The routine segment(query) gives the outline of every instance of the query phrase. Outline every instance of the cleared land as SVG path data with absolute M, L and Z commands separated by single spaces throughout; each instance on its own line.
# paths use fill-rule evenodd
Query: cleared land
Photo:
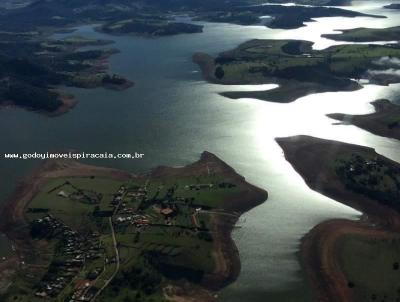
M 148 174 L 136 176 L 124 172 L 83 165 L 73 162 L 48 162 L 22 185 L 4 212 L 3 229 L 16 246 L 17 254 L 15 272 L 4 277 L 13 282 L 1 297 L 3 301 L 42 301 L 49 298 L 53 301 L 58 301 L 86 299 L 100 301 L 160 301 L 185 299 L 186 296 L 197 297 L 198 301 L 213 301 L 213 293 L 236 279 L 240 269 L 240 261 L 230 234 L 240 214 L 264 201 L 268 193 L 249 184 L 231 168 L 212 154 L 205 152 L 197 163 L 181 168 L 159 167 Z
M 350 287 L 355 301 L 398 301 L 400 298 L 400 235 L 394 235 L 390 238 L 377 237 L 373 238 L 367 236 L 347 235 L 340 239 L 338 252 L 339 264 L 347 278 L 348 287 Z
M 312 50 L 312 42 L 297 40 L 252 40 L 242 44 L 233 50 L 221 53 L 215 58 L 202 53 L 195 54 L 193 59 L 200 67 L 206 80 L 220 84 L 258 84 L 277 83 L 280 87 L 268 91 L 246 92 L 227 92 L 222 95 L 232 98 L 255 98 L 275 102 L 290 102 L 308 94 L 313 93 L 332 91 L 352 91 L 361 87 L 354 79 L 366 78 L 378 84 L 384 84 L 400 82 L 400 78 L 396 76 L 382 72 L 388 68 L 386 62 L 381 62 L 382 57 L 394 60 L 400 57 L 400 49 L 397 45 L 390 46 L 368 45 L 340 45 L 321 50 Z
M 359 42 L 387 41 L 400 41 L 400 27 L 398 26 L 396 27 L 384 28 L 380 29 L 368 28 L 358 28 L 346 30 L 341 30 L 342 33 L 334 34 L 325 34 L 321 36 L 323 37 L 338 41 Z

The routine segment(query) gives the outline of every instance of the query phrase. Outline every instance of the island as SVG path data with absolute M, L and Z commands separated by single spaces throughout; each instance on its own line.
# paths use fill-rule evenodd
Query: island
M 2 215 L 1 229 L 14 244 L 17 254 L 8 261 L 9 273 L 2 277 L 8 280 L 2 280 L 1 301 L 78 301 L 186 301 L 187 297 L 201 301 L 214 301 L 216 292 L 236 279 L 240 270 L 240 258 L 230 234 L 241 214 L 267 200 L 267 192 L 249 184 L 229 166 L 211 153 L 203 152 L 199 161 L 184 167 L 176 168 L 161 166 L 147 173 L 136 175 L 123 171 L 87 165 L 74 161 L 60 160 L 46 162 L 21 184 L 8 202 Z
M 274 102 L 291 102 L 303 96 L 313 93 L 341 91 L 352 91 L 362 88 L 357 79 L 365 78 L 374 83 L 383 85 L 400 82 L 400 76 L 390 71 L 389 66 L 400 57 L 400 45 L 367 45 L 353 44 L 333 46 L 322 50 L 312 50 L 312 42 L 300 40 L 251 40 L 240 45 L 235 49 L 221 53 L 215 58 L 203 53 L 198 53 L 193 56 L 193 61 L 199 65 L 206 80 L 214 83 L 229 85 L 263 84 L 276 83 L 280 87 L 266 91 L 249 91 L 223 92 L 224 96 L 235 99 L 240 98 L 254 98 Z
M 151 37 L 158 36 L 167 36 L 180 34 L 201 33 L 203 30 L 203 26 L 199 25 L 179 22 L 172 22 L 163 18 L 155 19 L 143 18 L 135 18 L 133 19 L 123 20 L 112 22 L 107 23 L 98 28 L 101 31 L 110 34 L 130 34 L 130 33 L 138 35 Z
M 400 41 L 400 26 L 395 27 L 383 28 L 357 28 L 346 30 L 339 30 L 343 33 L 333 34 L 325 34 L 321 36 L 323 37 L 338 41 L 357 42 L 363 42 L 386 41 Z
M 399 298 L 400 242 L 400 206 L 399 199 L 400 177 L 400 168 L 399 164 L 378 154 L 371 148 L 305 136 L 276 139 L 282 148 L 286 158 L 303 178 L 309 187 L 344 204 L 348 205 L 362 212 L 364 216 L 358 221 L 337 219 L 324 222 L 316 226 L 303 238 L 301 246 L 301 261 L 314 289 L 315 301 L 395 301 Z
M 393 103 L 386 99 L 382 99 L 371 102 L 377 112 L 365 115 L 349 115 L 337 113 L 326 115 L 329 117 L 341 121 L 345 123 L 353 124 L 374 134 L 382 136 L 396 139 L 400 140 L 400 106 Z
M 3 39 L 0 48 L 0 106 L 18 106 L 53 116 L 65 113 L 77 103 L 73 96 L 63 93 L 58 87 L 62 85 L 86 88 L 92 88 L 101 87 L 118 90 L 127 89 L 134 83 L 119 75 L 107 73 L 107 58 L 118 52 L 115 48 L 108 48 L 81 50 L 83 46 L 103 46 L 113 43 L 112 41 L 91 39 L 78 36 L 72 36 L 62 39 L 50 39 L 35 32 L 19 33 L 21 34 L 2 32 L 0 35 Z

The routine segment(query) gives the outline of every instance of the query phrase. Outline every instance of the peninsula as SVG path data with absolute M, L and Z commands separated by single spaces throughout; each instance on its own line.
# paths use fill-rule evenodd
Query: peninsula
M 57 88 L 62 85 L 86 88 L 92 88 L 101 87 L 120 90 L 130 88 L 134 83 L 121 76 L 107 73 L 107 58 L 118 51 L 112 48 L 105 48 L 89 50 L 81 50 L 80 48 L 86 46 L 102 46 L 114 43 L 111 41 L 91 39 L 75 36 L 71 36 L 64 39 L 49 39 L 35 32 L 30 32 L 18 34 L 4 32 L 0 34 L 3 39 L 0 48 L 0 105 L 6 106 L 13 105 L 52 115 L 65 113 L 77 103 L 72 96 L 67 96 Z
M 396 139 L 400 139 L 400 106 L 393 103 L 386 99 L 377 100 L 371 103 L 375 108 L 376 112 L 370 114 L 364 115 L 349 115 L 337 113 L 332 114 L 328 114 L 329 117 L 338 120 L 342 121 L 346 123 L 353 124 L 372 133 L 382 136 Z
M 321 36 L 323 37 L 338 41 L 357 42 L 363 42 L 386 41 L 400 41 L 400 26 L 395 27 L 383 28 L 357 28 L 346 30 L 341 30 L 341 33 L 335 34 L 325 34 Z
M 274 102 L 291 102 L 301 97 L 312 93 L 342 91 L 353 91 L 362 87 L 355 79 L 365 78 L 377 84 L 400 83 L 400 77 L 387 71 L 387 63 L 400 57 L 400 47 L 396 45 L 360 45 L 354 44 L 333 46 L 322 50 L 316 50 L 312 49 L 313 42 L 298 40 L 252 40 L 242 44 L 235 49 L 221 53 L 215 58 L 203 53 L 198 53 L 193 56 L 193 60 L 200 66 L 205 79 L 213 83 L 230 85 L 241 84 L 262 84 L 277 83 L 280 87 L 266 91 L 250 91 L 226 92 L 221 94 L 234 99 L 241 98 L 254 98 Z
M 400 173 L 400 165 L 378 154 L 371 148 L 303 136 L 276 139 L 284 151 L 286 158 L 312 189 L 360 211 L 364 214 L 360 221 L 337 220 L 326 221 L 317 226 L 302 239 L 301 254 L 303 265 L 315 289 L 315 300 L 320 301 L 385 301 L 396 300 L 399 296 L 398 285 L 400 241 L 400 205 L 399 201 Z
M 398 3 L 395 3 L 391 4 L 384 6 L 384 8 L 391 9 L 400 9 L 400 4 Z
M 72 161 L 48 161 L 22 183 L 7 205 L 2 216 L 2 229 L 16 246 L 16 256 L 10 259 L 15 270 L 1 284 L 8 284 L 2 290 L 1 301 L 42 301 L 49 298 L 53 301 L 173 301 L 185 301 L 186 297 L 196 297 L 196 301 L 213 301 L 215 292 L 235 280 L 240 270 L 239 255 L 230 234 L 235 224 L 242 213 L 267 200 L 267 192 L 249 184 L 229 166 L 211 153 L 204 152 L 199 161 L 182 168 L 159 167 L 146 174 L 136 175 L 121 171 L 85 165 Z
M 294 3 L 302 5 L 322 6 L 347 6 L 351 4 L 351 1 L 347 0 L 295 0 L 291 2 Z M 285 0 L 270 0 L 269 3 L 277 3 L 277 4 L 281 3 L 285 4 L 288 2 Z
M 304 22 L 311 22 L 313 18 L 328 17 L 362 17 L 385 18 L 381 16 L 365 14 L 340 8 L 319 6 L 312 6 L 292 5 L 294 6 L 266 4 L 241 6 L 233 6 L 228 4 L 220 10 L 202 11 L 198 11 L 196 19 L 212 22 L 216 22 L 231 23 L 243 25 L 264 25 L 269 28 L 292 29 L 298 28 L 305 26 Z M 268 19 L 261 19 L 266 16 L 272 17 Z
M 175 22 L 162 18 L 155 19 L 145 18 L 133 18 L 135 19 L 122 20 L 105 24 L 98 28 L 101 31 L 110 34 L 134 34 L 148 37 L 167 36 L 180 34 L 201 33 L 203 30 L 203 26 L 199 25 L 192 24 L 179 22 Z

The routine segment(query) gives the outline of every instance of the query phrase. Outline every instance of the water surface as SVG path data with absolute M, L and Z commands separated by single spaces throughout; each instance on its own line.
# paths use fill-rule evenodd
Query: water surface
M 129 36 L 115 37 L 95 32 L 91 26 L 78 27 L 78 33 L 90 37 L 116 40 L 115 46 L 122 52 L 111 57 L 110 64 L 112 71 L 126 76 L 135 81 L 135 87 L 122 92 L 100 89 L 90 90 L 69 88 L 80 101 L 77 107 L 69 113 L 55 119 L 13 108 L 0 111 L 0 135 L 2 139 L 2 152 L 42 152 L 75 149 L 87 152 L 142 152 L 146 157 L 139 161 L 87 161 L 92 164 L 99 164 L 138 172 L 147 170 L 156 165 L 184 165 L 197 160 L 203 150 L 214 152 L 232 166 L 250 182 L 268 190 L 271 196 L 268 201 L 244 215 L 233 235 L 239 249 L 242 261 L 242 272 L 237 281 L 221 292 L 221 301 L 285 301 L 310 301 L 309 292 L 296 255 L 300 238 L 319 222 L 337 217 L 357 219 L 360 213 L 309 189 L 302 179 L 284 159 L 282 151 L 275 141 L 275 137 L 305 134 L 375 147 L 378 152 L 400 162 L 399 142 L 373 135 L 353 126 L 337 125 L 324 114 L 335 112 L 358 114 L 373 112 L 373 107 L 368 103 L 378 98 L 395 96 L 399 90 L 399 84 L 386 87 L 370 85 L 356 92 L 324 93 L 307 96 L 286 105 L 250 99 L 230 100 L 217 94 L 225 90 L 268 89 L 274 85 L 229 87 L 210 84 L 203 81 L 198 68 L 191 60 L 192 53 L 199 51 L 214 54 L 235 47 L 240 43 L 253 38 L 299 38 L 315 41 L 315 48 L 323 48 L 338 43 L 320 37 L 320 33 L 331 33 L 334 29 L 364 26 L 382 27 L 400 25 L 399 12 L 381 9 L 385 0 L 376 5 L 370 1 L 356 1 L 353 9 L 388 15 L 388 19 L 360 18 L 321 18 L 307 24 L 305 28 L 294 30 L 273 30 L 260 26 L 245 27 L 236 25 L 205 23 L 204 33 L 152 39 Z M 10 193 L 18 180 L 39 163 L 31 161 L 0 161 L 0 197 L 4 200 Z

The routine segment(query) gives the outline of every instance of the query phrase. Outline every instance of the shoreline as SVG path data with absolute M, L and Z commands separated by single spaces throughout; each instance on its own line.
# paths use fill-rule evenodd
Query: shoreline
M 285 157 L 294 168 L 303 178 L 306 183 L 311 189 L 362 212 L 363 214 L 359 220 L 354 221 L 346 219 L 330 219 L 315 226 L 301 239 L 300 252 L 300 262 L 307 276 L 313 290 L 313 294 L 316 301 L 327 302 L 341 301 L 346 302 L 354 301 L 346 278 L 340 267 L 337 257 L 338 250 L 341 246 L 341 239 L 347 236 L 355 235 L 364 238 L 382 238 L 389 239 L 394 237 L 400 230 L 400 216 L 398 212 L 367 197 L 349 190 L 325 169 L 329 164 L 329 159 L 333 158 L 334 154 L 357 149 L 372 152 L 374 149 L 304 136 L 278 138 L 277 141 L 284 151 Z M 388 159 L 388 162 L 398 164 Z
M 249 184 L 229 166 L 211 153 L 204 152 L 199 160 L 193 164 L 180 168 L 159 167 L 151 171 L 150 174 L 136 175 L 123 171 L 110 168 L 97 167 L 72 161 L 47 161 L 39 166 L 27 177 L 20 183 L 6 204 L 1 214 L 2 218 L 0 229 L 16 247 L 15 254 L 0 265 L 14 268 L 8 276 L 2 276 L 3 282 L 7 282 L 19 268 L 24 258 L 24 251 L 37 249 L 34 241 L 30 239 L 26 229 L 27 223 L 25 219 L 25 209 L 47 181 L 52 178 L 65 177 L 107 177 L 119 180 L 139 179 L 148 176 L 160 178 L 178 175 L 194 175 L 202 173 L 211 167 L 224 175 L 236 180 L 248 188 L 248 192 L 228 201 L 230 205 L 226 203 L 222 205 L 222 209 L 242 213 L 265 201 L 268 197 L 267 192 Z M 216 267 L 212 274 L 205 275 L 203 280 L 198 284 L 191 284 L 189 291 L 201 300 L 195 301 L 214 301 L 216 292 L 236 280 L 240 270 L 240 260 L 237 248 L 232 238 L 231 233 L 238 218 L 227 220 L 216 215 L 212 219 L 212 225 L 214 240 L 213 254 Z M 177 301 L 190 301 L 192 295 L 187 295 L 188 288 L 178 290 L 179 294 L 172 300 Z
M 354 302 L 352 293 L 347 283 L 347 280 L 340 268 L 337 258 L 335 256 L 337 251 L 340 247 L 342 238 L 348 236 L 357 236 L 365 238 L 384 239 L 389 239 L 396 238 L 396 234 L 387 230 L 374 228 L 366 221 L 361 220 L 357 221 L 353 221 L 344 219 L 332 219 L 323 222 L 311 229 L 301 240 L 300 253 L 301 257 L 300 262 L 309 280 L 314 291 L 313 295 L 316 301 L 327 302 L 333 302 L 337 301 L 346 302 Z
M 98 47 L 115 43 L 113 40 L 95 40 L 88 38 L 73 35 L 58 39 L 51 39 L 54 32 L 54 27 L 53 30 L 48 29 L 37 36 L 33 36 L 35 41 L 44 41 L 52 46 L 64 47 L 57 56 L 66 55 L 78 56 L 76 59 L 82 66 L 85 66 L 83 70 L 74 71 L 67 75 L 63 75 L 62 79 L 55 85 L 46 83 L 46 85 L 42 87 L 43 93 L 53 94 L 54 96 L 51 104 L 41 105 L 37 105 L 37 99 L 27 104 L 21 104 L 17 101 L 7 99 L 6 96 L 2 96 L 2 100 L 0 100 L 0 108 L 14 107 L 46 115 L 50 117 L 56 117 L 66 113 L 74 108 L 78 102 L 74 95 L 69 94 L 63 89 L 67 86 L 86 89 L 102 88 L 117 91 L 122 91 L 130 88 L 134 86 L 135 82 L 125 77 L 111 72 L 109 65 L 109 60 L 111 56 L 120 52 L 120 50 L 115 48 L 100 48 Z M 80 49 L 86 46 L 94 46 L 94 50 L 85 50 L 81 51 Z M 83 57 L 79 57 L 79 55 L 86 52 L 89 52 L 88 58 Z M 89 51 L 98 51 L 102 53 L 96 54 L 94 58 Z M 54 74 L 60 74 L 61 70 L 53 69 Z M 32 89 L 37 87 L 32 84 Z M 19 78 L 15 81 L 19 84 Z M 38 55 L 36 59 L 41 57 Z
M 62 104 L 57 109 L 53 111 L 39 110 L 33 109 L 29 107 L 17 105 L 14 102 L 10 101 L 6 101 L 1 104 L 0 105 L 0 110 L 2 109 L 13 108 L 22 109 L 42 114 L 49 117 L 57 117 L 62 115 L 68 112 L 72 109 L 79 103 L 78 101 L 73 95 L 69 94 L 65 94 L 64 92 L 56 91 L 58 95 L 58 100 L 60 100 Z
M 386 162 L 399 166 L 399 164 L 376 153 L 372 148 L 329 140 L 300 135 L 286 138 L 277 138 L 276 140 L 283 150 L 287 161 L 292 164 L 293 168 L 299 173 L 310 188 L 328 197 L 368 215 L 368 220 L 384 228 L 400 230 L 400 215 L 393 209 L 381 204 L 367 196 L 348 190 L 335 174 L 328 170 L 330 159 L 337 154 L 342 154 L 346 152 L 360 151 L 371 152 L 379 158 L 384 158 Z M 381 217 L 385 217 L 384 221 Z
M 342 124 L 350 124 L 358 127 L 368 131 L 374 134 L 381 136 L 400 140 L 400 106 L 392 103 L 389 100 L 383 99 L 377 100 L 371 103 L 375 107 L 375 112 L 369 114 L 363 115 L 350 115 L 338 113 L 328 114 L 327 116 L 331 118 L 342 122 Z
M 400 26 L 395 26 L 381 29 L 361 27 L 357 28 L 349 29 L 343 29 L 339 30 L 338 29 L 339 33 L 325 34 L 321 35 L 321 37 L 329 39 L 336 41 L 357 43 L 370 42 L 384 42 L 397 41 L 400 30 Z
M 192 57 L 192 61 L 198 65 L 202 73 L 203 79 L 211 83 L 222 85 L 246 85 L 277 84 L 278 87 L 268 90 L 256 91 L 226 91 L 219 94 L 232 99 L 250 98 L 279 103 L 288 103 L 311 94 L 329 92 L 354 91 L 364 88 L 359 79 L 369 79 L 370 83 L 374 83 L 381 86 L 398 83 L 400 78 L 396 75 L 383 73 L 377 62 L 383 58 L 397 57 L 400 51 L 399 47 L 392 45 L 352 44 L 334 45 L 322 50 L 312 49 L 313 42 L 304 40 L 286 39 L 253 39 L 237 45 L 237 47 L 212 56 L 205 53 L 197 52 Z M 358 54 L 350 58 L 348 70 L 341 65 L 342 56 L 351 56 L 352 52 Z M 368 70 L 373 70 L 369 74 Z
M 50 117 L 54 117 L 62 115 L 68 112 L 72 109 L 78 104 L 78 100 L 72 95 L 60 93 L 59 99 L 61 100 L 62 104 L 56 111 L 52 112 L 42 112 L 45 114 L 49 116 Z
M 249 188 L 247 194 L 243 195 L 238 195 L 221 206 L 226 211 L 236 214 L 234 217 L 227 218 L 223 215 L 218 215 L 214 214 L 212 217 L 213 222 L 213 233 L 217 236 L 219 240 L 214 240 L 214 256 L 217 266 L 213 273 L 206 275 L 202 283 L 206 288 L 215 293 L 235 281 L 240 273 L 241 264 L 239 252 L 231 234 L 240 216 L 251 209 L 265 202 L 268 198 L 268 192 L 261 189 L 246 182 L 245 178 L 237 173 L 233 168 L 213 154 L 206 151 L 202 153 L 199 161 L 184 167 L 173 167 L 159 166 L 150 173 L 154 177 L 164 177 L 169 174 L 173 174 L 178 173 L 184 175 L 193 174 L 193 171 L 207 170 L 211 167 L 219 172 L 226 177 L 234 179 Z M 204 297 L 204 292 L 200 295 L 199 300 L 192 301 L 215 301 L 215 297 L 209 296 L 206 300 Z M 183 301 L 191 301 L 191 297 L 186 297 Z
M 329 92 L 356 91 L 364 88 L 357 82 L 351 81 L 345 86 L 340 86 L 336 87 L 333 85 L 325 85 L 315 82 L 304 82 L 294 79 L 285 79 L 272 76 L 265 77 L 261 80 L 250 79 L 232 80 L 218 79 L 215 74 L 216 68 L 215 59 L 211 55 L 197 51 L 192 57 L 192 61 L 199 66 L 203 79 L 209 83 L 221 85 L 252 85 L 275 84 L 279 86 L 270 90 L 254 91 L 228 91 L 220 92 L 219 95 L 232 99 L 250 98 L 277 103 L 290 103 L 295 101 L 300 98 L 311 94 Z M 224 52 L 219 54 L 220 55 L 228 52 Z
M 127 81 L 123 84 L 110 84 L 112 83 L 103 84 L 103 88 L 112 90 L 117 91 L 123 91 L 128 89 L 134 86 L 135 86 L 135 82 L 132 81 L 128 79 L 124 79 Z

